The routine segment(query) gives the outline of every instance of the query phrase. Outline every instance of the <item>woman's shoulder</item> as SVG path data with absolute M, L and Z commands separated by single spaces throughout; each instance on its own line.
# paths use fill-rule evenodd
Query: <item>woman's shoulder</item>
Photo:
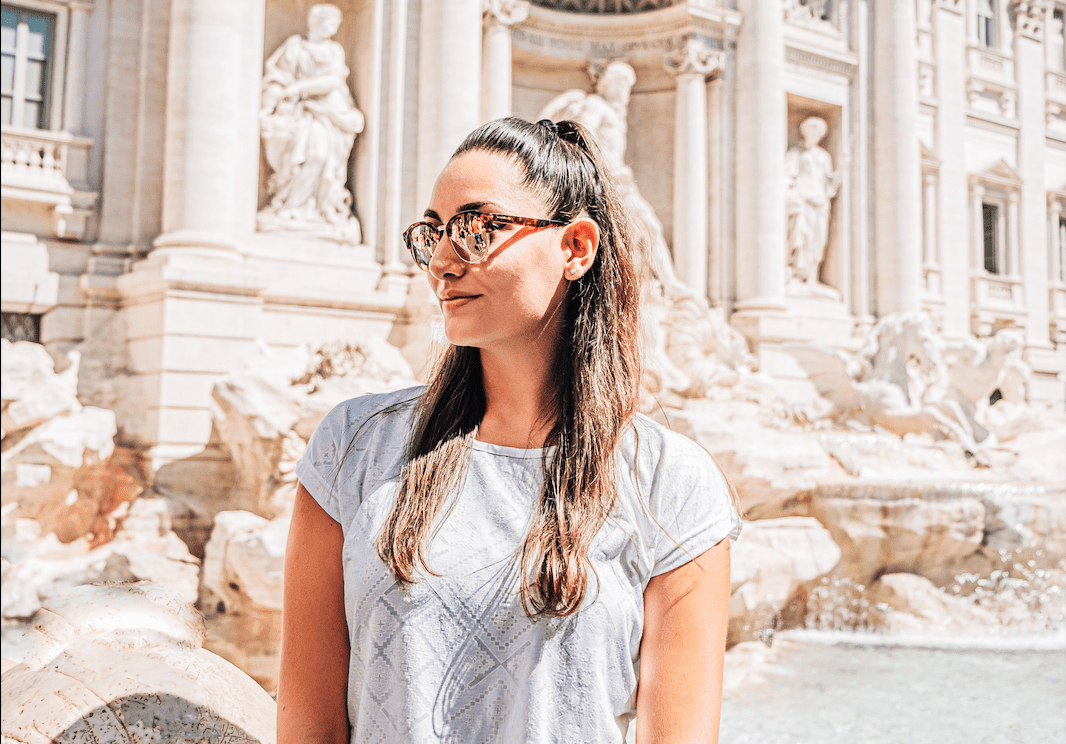
M 629 437 L 631 441 L 630 447 L 635 447 L 640 456 L 666 462 L 691 460 L 717 468 L 714 459 L 701 445 L 689 437 L 672 430 L 643 414 L 637 414 L 634 418 Z
M 342 436 L 346 439 L 357 437 L 362 430 L 389 423 L 394 423 L 400 419 L 406 420 L 425 388 L 421 385 L 384 393 L 368 394 L 346 400 L 338 404 L 326 414 L 318 428 L 327 428 L 339 440 Z

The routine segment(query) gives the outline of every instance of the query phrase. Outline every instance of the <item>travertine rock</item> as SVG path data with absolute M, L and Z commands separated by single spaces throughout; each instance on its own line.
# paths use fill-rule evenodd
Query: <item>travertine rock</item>
M 204 646 L 242 668 L 268 690 L 276 689 L 278 673 L 284 558 L 290 516 L 283 516 L 270 521 L 248 512 L 228 511 L 217 515 L 212 535 L 206 547 L 202 584 L 201 605 L 207 614 L 208 636 Z
M 276 707 L 271 697 L 236 667 L 202 648 L 203 621 L 184 599 L 155 585 L 143 582 L 135 584 L 80 587 L 46 603 L 23 633 L 5 636 L 5 653 L 20 663 L 3 674 L 3 741 L 31 744 L 95 741 L 122 744 L 157 744 L 161 742 L 208 742 L 220 744 L 272 744 L 275 740 Z
M 372 337 L 358 342 L 327 344 L 310 354 L 300 349 L 283 358 L 264 348 L 263 357 L 244 371 L 225 376 L 216 383 L 213 391 L 215 427 L 230 453 L 243 489 L 256 497 L 249 503 L 241 504 L 242 508 L 268 518 L 287 513 L 295 494 L 295 476 L 293 469 L 314 429 L 329 410 L 345 400 L 369 393 L 387 392 L 416 384 L 409 365 L 398 349 L 379 338 Z
M 986 509 L 982 500 L 965 494 L 948 493 L 936 498 L 924 484 L 911 484 L 904 487 L 842 484 L 836 487 L 822 486 L 812 505 L 814 515 L 828 528 L 844 555 L 836 573 L 866 586 L 874 577 L 887 572 L 905 572 L 936 576 L 941 565 L 969 557 L 980 548 L 985 535 Z
M 946 594 L 928 579 L 909 573 L 893 573 L 881 576 L 870 588 L 869 593 L 872 601 L 878 605 L 879 617 L 884 628 L 895 632 L 936 630 L 977 632 L 991 630 L 1000 624 L 994 613 L 966 599 Z
M 0 366 L 0 382 L 3 399 L 2 427 L 4 436 L 28 429 L 63 414 L 80 410 L 81 406 L 76 396 L 80 355 L 76 350 L 68 354 L 70 365 L 60 374 L 55 374 L 53 360 L 42 345 L 26 342 L 11 343 L 4 338 L 2 349 L 3 362 Z
M 290 386 L 272 376 L 244 372 L 226 376 L 215 384 L 212 394 L 216 406 L 214 414 L 215 427 L 228 448 L 238 474 L 248 491 L 257 497 L 256 503 L 248 506 L 256 512 L 273 516 L 277 509 L 271 500 L 277 488 L 276 473 L 285 451 L 285 439 L 300 416 L 300 404 Z
M 813 518 L 791 517 L 746 522 L 741 536 L 731 548 L 731 595 L 729 605 L 731 643 L 763 636 L 777 625 L 779 613 L 802 585 L 828 573 L 840 560 L 841 552 L 826 529 Z
M 140 498 L 127 505 L 121 526 L 112 540 L 90 550 L 88 541 L 83 540 L 66 551 L 41 552 L 4 564 L 4 588 L 2 613 L 4 618 L 27 618 L 36 610 L 35 604 L 63 595 L 80 585 L 103 582 L 150 580 L 189 603 L 197 600 L 199 581 L 199 561 L 190 554 L 186 546 L 172 531 L 165 501 L 157 498 Z M 25 538 L 40 533 L 40 525 L 32 520 L 17 520 Z M 5 541 L 9 529 L 5 523 Z

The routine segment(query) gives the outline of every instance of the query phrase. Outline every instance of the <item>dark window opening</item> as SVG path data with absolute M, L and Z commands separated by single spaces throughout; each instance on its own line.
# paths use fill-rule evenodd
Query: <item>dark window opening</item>
M 2 337 L 13 343 L 21 341 L 29 341 L 40 344 L 40 324 L 41 316 L 37 314 L 2 312 Z
M 998 257 L 998 206 L 989 204 L 982 204 L 984 265 L 985 270 L 995 274 L 999 274 Z

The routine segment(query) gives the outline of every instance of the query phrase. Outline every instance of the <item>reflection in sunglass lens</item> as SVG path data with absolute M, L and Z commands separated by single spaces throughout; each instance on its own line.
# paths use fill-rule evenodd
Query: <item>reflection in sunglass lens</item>
M 464 212 L 456 215 L 450 223 L 449 237 L 462 259 L 468 262 L 477 262 L 485 258 L 491 245 L 492 232 L 490 219 L 488 215 L 474 212 Z
M 416 224 L 409 229 L 406 236 L 409 248 L 416 263 L 423 269 L 428 268 L 429 263 L 432 258 L 433 252 L 439 239 L 439 232 L 427 224 Z

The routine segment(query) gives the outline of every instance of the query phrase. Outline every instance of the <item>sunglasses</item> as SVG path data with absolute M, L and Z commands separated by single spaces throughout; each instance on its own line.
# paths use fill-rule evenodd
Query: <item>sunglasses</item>
M 457 256 L 466 263 L 475 264 L 484 260 L 488 255 L 494 232 L 508 225 L 518 225 L 535 228 L 563 226 L 569 223 L 557 220 L 530 218 L 472 211 L 464 211 L 456 214 L 443 226 L 425 222 L 418 222 L 410 226 L 402 235 L 415 263 L 426 272 L 440 238 L 446 233 Z

